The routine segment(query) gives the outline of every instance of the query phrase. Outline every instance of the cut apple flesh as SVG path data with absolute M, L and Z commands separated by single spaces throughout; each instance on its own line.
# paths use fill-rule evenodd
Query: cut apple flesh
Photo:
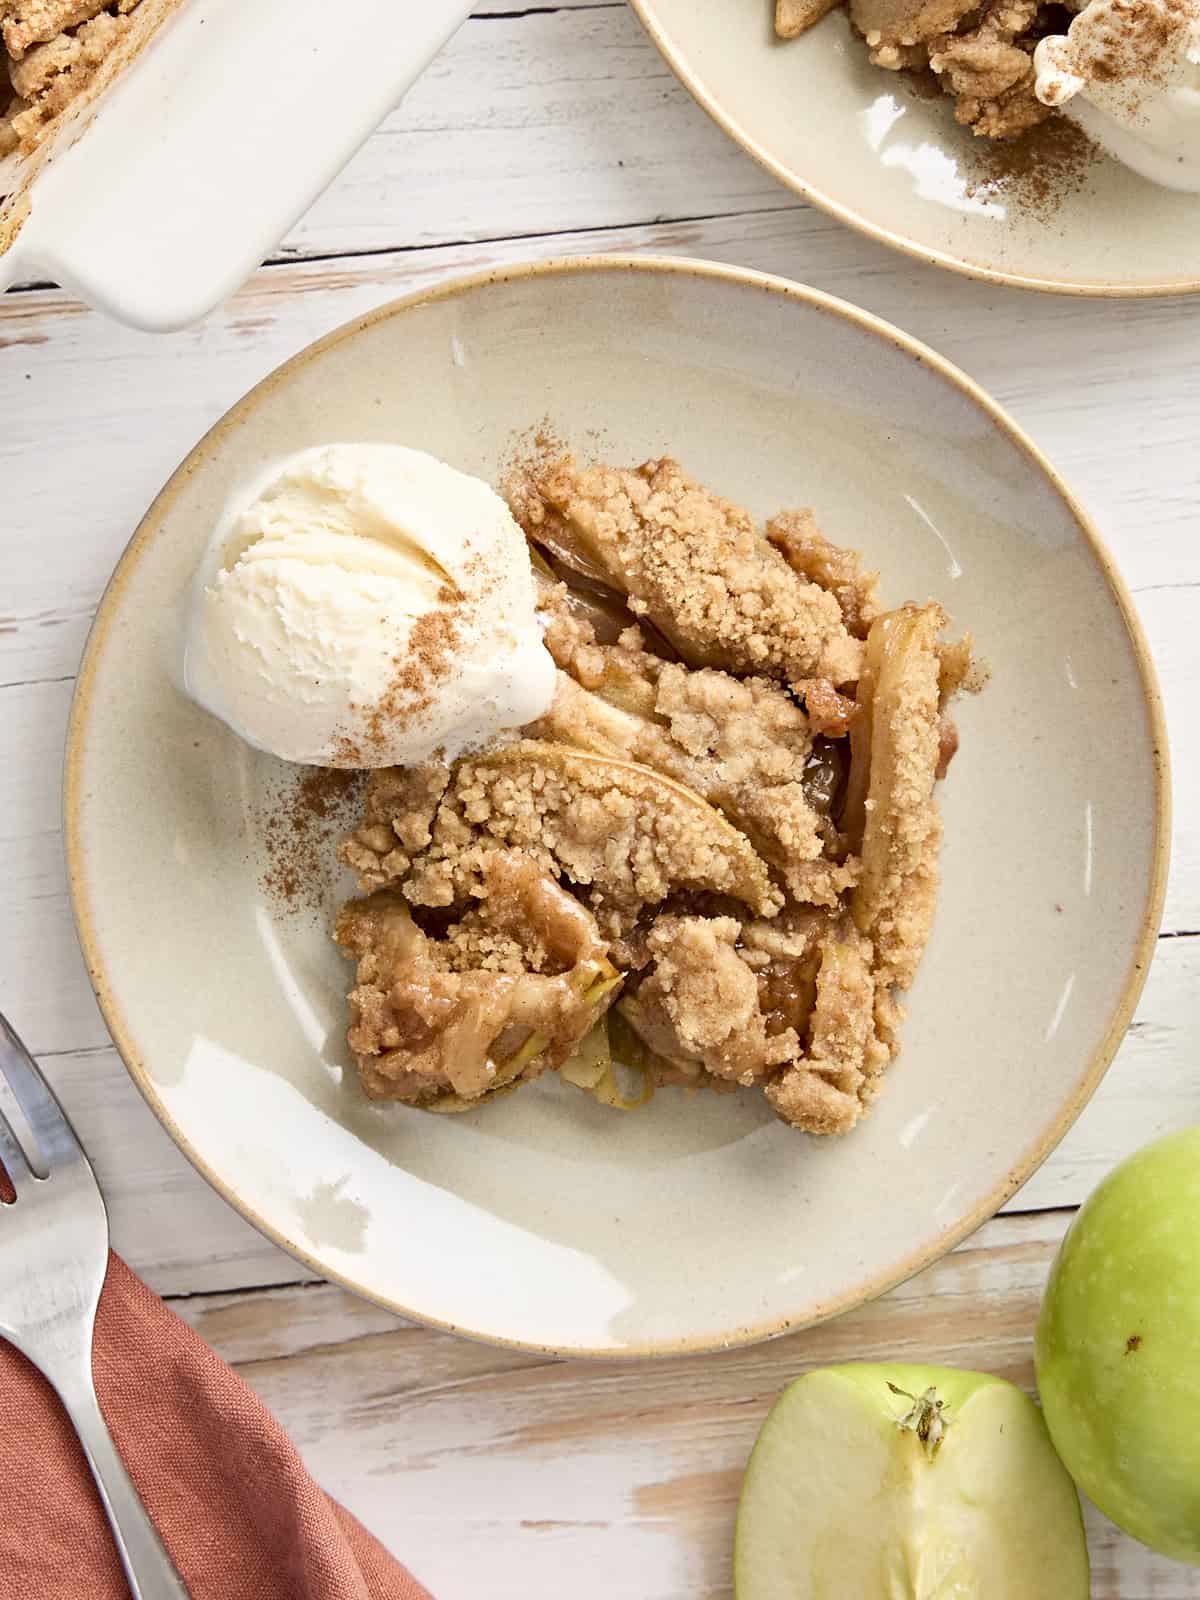
M 931 1367 L 857 1365 L 817 1370 L 791 1384 L 771 1410 L 747 1467 L 738 1514 L 735 1556 L 736 1600 L 1088 1600 L 1088 1562 L 1077 1493 L 1049 1440 L 1039 1410 L 1019 1389 L 995 1377 Z M 920 1437 L 912 1425 L 913 1400 L 932 1390 L 943 1403 L 945 1430 L 940 1443 Z

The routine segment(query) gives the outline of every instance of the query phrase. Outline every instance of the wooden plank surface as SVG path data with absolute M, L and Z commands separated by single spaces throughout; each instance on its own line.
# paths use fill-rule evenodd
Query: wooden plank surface
M 313 1471 L 441 1596 L 517 1600 L 564 1593 L 620 1600 L 729 1600 L 733 1517 L 743 1464 L 770 1402 L 787 1381 L 813 1365 L 861 1359 L 932 1361 L 991 1370 L 1029 1388 L 1032 1381 L 1030 1339 L 1044 1277 L 1068 1213 L 996 1219 L 950 1256 L 879 1302 L 816 1329 L 744 1351 L 651 1364 L 553 1362 L 403 1325 L 324 1284 L 176 1303 L 176 1309 L 229 1360 L 290 1429 Z M 1150 1557 L 1089 1508 L 1094 1600 L 1193 1600 L 1200 1595 L 1200 1573 Z
M 1196 1007 L 1200 889 L 1198 674 L 1200 322 L 1190 301 L 1102 302 L 1033 296 L 968 282 L 900 258 L 798 203 L 721 135 L 682 91 L 624 4 L 579 0 L 526 7 L 490 0 L 241 294 L 200 328 L 155 341 L 109 325 L 50 288 L 0 298 L 0 884 L 0 994 L 75 1115 L 110 1194 L 116 1245 L 246 1376 L 291 1429 L 315 1472 L 445 1597 L 559 1594 L 568 1571 L 580 1599 L 728 1597 L 731 1518 L 743 1458 L 772 1396 L 793 1373 L 821 1361 L 883 1355 L 960 1362 L 1030 1381 L 1030 1335 L 1047 1263 L 1073 1208 L 1119 1157 L 1164 1129 L 1200 1119 L 1200 1029 Z M 303 345 L 351 316 L 453 273 L 526 258 L 612 249 L 696 255 L 792 276 L 863 305 L 929 342 L 985 385 L 1047 451 L 1097 520 L 1135 594 L 1168 699 L 1177 795 L 1175 851 L 1163 938 L 1137 1018 L 1104 1085 L 1066 1140 L 1003 1216 L 945 1261 L 882 1301 L 831 1325 L 753 1351 L 646 1366 L 564 1364 L 487 1349 L 406 1325 L 325 1285 L 300 1285 L 298 1267 L 244 1224 L 192 1172 L 141 1103 L 108 1044 L 75 949 L 61 859 L 57 796 L 63 732 L 79 652 L 108 572 L 154 492 L 198 436 L 251 384 Z M 1154 1558 L 1093 1517 L 1094 1600 L 1200 1597 L 1200 1575 Z
M 622 226 L 793 205 L 795 198 L 732 144 L 684 92 L 625 3 L 506 9 L 470 20 L 383 126 L 289 236 L 279 254 L 296 257 L 516 237 L 539 233 Z

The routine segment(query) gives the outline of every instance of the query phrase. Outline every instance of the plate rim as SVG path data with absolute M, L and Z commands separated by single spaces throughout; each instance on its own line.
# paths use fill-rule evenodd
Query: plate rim
M 707 89 L 656 16 L 656 0 L 628 0 L 650 38 L 677 79 L 714 122 L 757 163 L 793 193 L 859 233 L 924 264 L 946 269 L 974 280 L 1047 294 L 1100 299 L 1141 299 L 1200 294 L 1200 277 L 1130 284 L 1092 279 L 1046 278 L 978 265 L 950 252 L 934 249 L 879 225 L 810 184 L 756 141 Z
M 926 345 L 877 316 L 836 297 L 773 274 L 682 257 L 619 254 L 570 256 L 505 265 L 454 276 L 387 302 L 338 326 L 291 356 L 258 382 L 202 435 L 153 500 L 124 548 L 103 591 L 85 643 L 69 712 L 63 767 L 62 820 L 68 886 L 77 937 L 94 995 L 119 1057 L 140 1093 L 174 1144 L 215 1191 L 255 1229 L 317 1275 L 411 1322 L 504 1348 L 574 1359 L 618 1360 L 700 1354 L 748 1346 L 814 1325 L 874 1300 L 935 1262 L 997 1213 L 1061 1141 L 1097 1088 L 1121 1043 L 1145 983 L 1161 923 L 1170 850 L 1170 766 L 1164 704 L 1144 631 L 1123 578 L 1092 520 L 1039 447 L 974 380 Z M 437 302 L 523 279 L 623 273 L 703 278 L 754 289 L 833 315 L 888 342 L 951 384 L 1009 438 L 1063 502 L 1107 582 L 1133 650 L 1149 727 L 1152 764 L 1154 838 L 1146 891 L 1129 967 L 1103 1037 L 1058 1110 L 994 1187 L 970 1209 L 901 1260 L 823 1302 L 751 1325 L 665 1341 L 652 1339 L 619 1348 L 545 1343 L 453 1324 L 390 1298 L 322 1262 L 319 1256 L 262 1217 L 193 1147 L 158 1094 L 111 981 L 94 921 L 83 845 L 84 757 L 97 667 L 124 588 L 203 455 L 237 429 L 274 390 L 330 350 L 378 323 Z

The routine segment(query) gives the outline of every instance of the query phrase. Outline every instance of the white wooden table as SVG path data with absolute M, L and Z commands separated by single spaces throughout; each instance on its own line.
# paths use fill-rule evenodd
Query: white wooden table
M 980 1366 L 1031 1383 L 1031 1331 L 1046 1266 L 1073 1210 L 1114 1161 L 1163 1130 L 1200 1119 L 1200 823 L 1200 727 L 1194 709 L 1200 629 L 1200 301 L 1105 302 L 1027 295 L 962 280 L 889 253 L 796 201 L 726 140 L 678 87 L 621 0 L 576 0 L 519 10 L 488 0 L 395 114 L 234 301 L 200 329 L 155 340 L 107 324 L 52 287 L 30 286 L 0 300 L 0 1003 L 46 1065 L 95 1158 L 110 1199 L 116 1248 L 243 1373 L 290 1429 L 314 1472 L 445 1600 L 560 1595 L 568 1577 L 575 1600 L 715 1600 L 729 1596 L 732 1517 L 744 1457 L 772 1395 L 806 1364 L 883 1356 Z M 1169 701 L 1177 804 L 1175 854 L 1162 938 L 1138 1016 L 1101 1090 L 1065 1143 L 1004 1213 L 946 1260 L 882 1301 L 823 1328 L 749 1351 L 638 1367 L 560 1363 L 485 1348 L 410 1326 L 305 1276 L 211 1193 L 170 1144 L 126 1078 L 95 1007 L 73 937 L 59 837 L 59 777 L 65 722 L 83 638 L 110 569 L 155 490 L 195 440 L 250 384 L 314 337 L 387 298 L 463 269 L 532 256 L 615 249 L 686 253 L 783 273 L 855 301 L 926 340 L 983 383 L 1050 454 L 1098 520 L 1137 598 Z M 1200 1597 L 1200 1574 L 1155 1558 L 1092 1516 L 1095 1600 Z

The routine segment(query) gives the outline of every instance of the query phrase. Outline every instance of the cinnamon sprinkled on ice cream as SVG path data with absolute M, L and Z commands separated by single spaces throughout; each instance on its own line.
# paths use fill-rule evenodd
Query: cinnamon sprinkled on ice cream
M 1041 104 L 1066 111 L 1103 149 L 1146 178 L 1168 187 L 1200 193 L 1200 0 L 1088 0 L 1065 33 L 1044 37 L 1035 48 L 1035 93 Z
M 383 443 L 320 446 L 294 456 L 219 529 L 197 581 L 188 621 L 183 675 L 188 693 L 250 743 L 287 760 L 324 766 L 368 768 L 419 762 L 439 751 L 451 759 L 545 712 L 554 694 L 554 669 L 535 614 L 533 580 L 525 540 L 507 507 L 487 484 L 419 451 Z

